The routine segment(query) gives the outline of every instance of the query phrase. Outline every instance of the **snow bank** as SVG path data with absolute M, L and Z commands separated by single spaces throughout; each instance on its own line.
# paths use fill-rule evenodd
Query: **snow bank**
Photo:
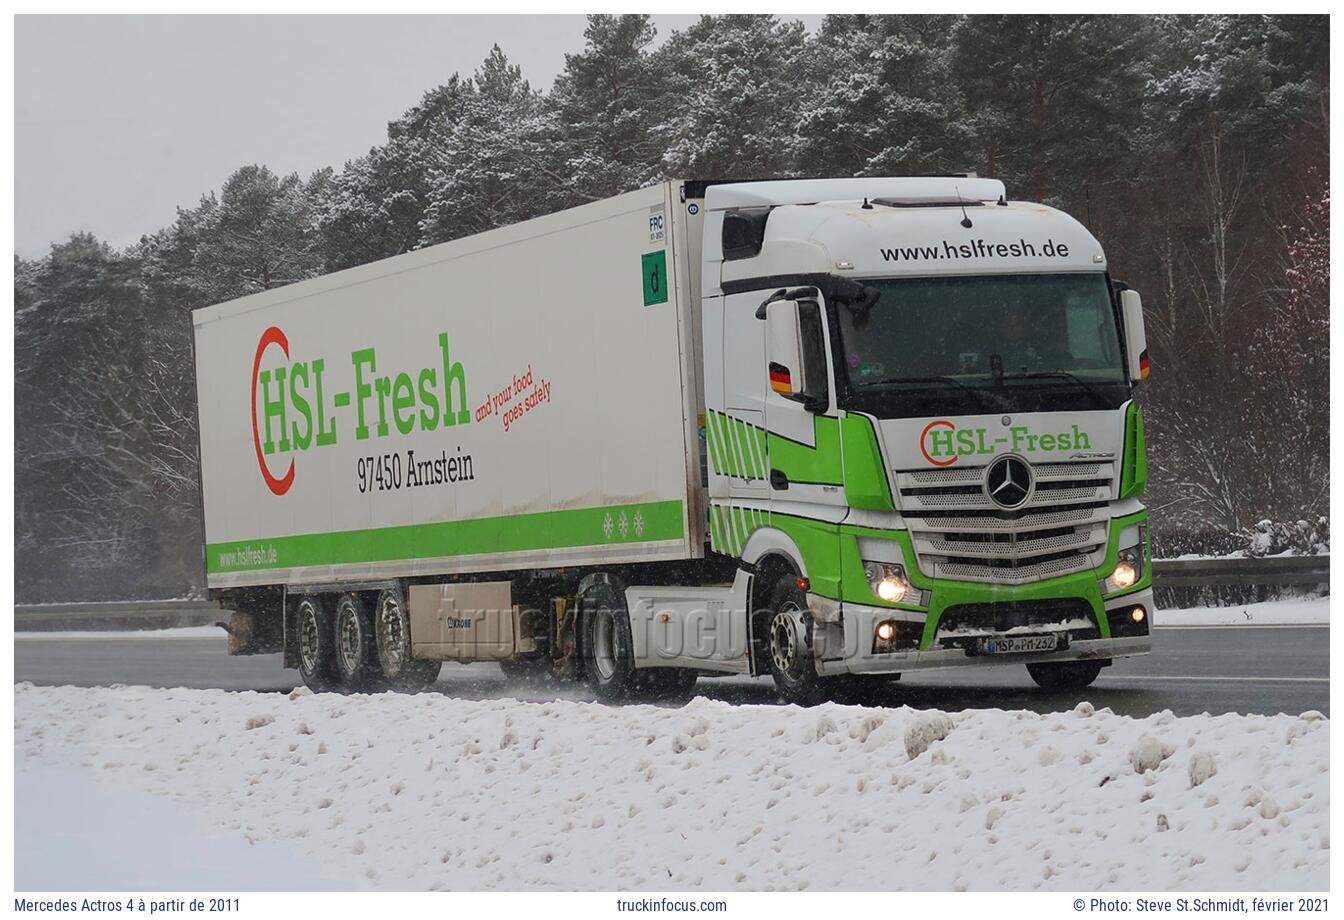
M 22 683 L 15 688 L 16 767 L 30 773 L 58 764 L 95 771 L 108 786 L 177 799 L 216 829 L 258 843 L 285 842 L 349 885 L 415 889 L 986 889 L 1323 889 L 1329 884 L 1328 721 L 1320 715 L 1123 718 L 1085 703 L 1068 713 L 983 710 L 948 713 L 826 705 L 815 708 L 738 706 L 700 699 L 678 709 L 571 702 L 465 701 L 434 694 L 354 696 L 119 688 L 38 688 Z
M 1155 613 L 1153 623 L 1156 628 L 1182 626 L 1292 626 L 1325 625 L 1329 623 L 1329 597 L 1284 600 L 1220 607 L 1208 607 L 1167 609 L 1159 608 Z

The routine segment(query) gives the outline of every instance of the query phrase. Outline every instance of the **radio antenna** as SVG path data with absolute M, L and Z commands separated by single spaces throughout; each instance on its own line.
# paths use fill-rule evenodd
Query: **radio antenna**
M 954 185 L 954 191 L 956 194 L 962 211 L 963 217 L 961 224 L 964 228 L 971 228 L 973 224 L 966 211 L 964 200 L 960 194 L 959 187 Z

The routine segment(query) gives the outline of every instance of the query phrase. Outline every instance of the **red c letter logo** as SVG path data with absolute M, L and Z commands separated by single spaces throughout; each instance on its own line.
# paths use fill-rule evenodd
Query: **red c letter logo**
M 926 460 L 933 465 L 941 467 L 949 466 L 957 461 L 959 457 L 954 453 L 949 459 L 943 460 L 933 459 L 926 446 L 927 437 L 931 429 L 938 427 L 944 427 L 955 430 L 956 426 L 948 420 L 936 420 L 927 424 L 921 433 L 919 445 L 921 452 Z
M 256 392 L 262 355 L 267 347 L 272 344 L 278 345 L 287 359 L 289 355 L 287 339 L 283 331 L 276 327 L 269 327 L 262 335 L 256 350 L 251 379 L 251 412 L 253 439 L 258 463 L 263 477 L 270 490 L 277 496 L 283 496 L 292 485 L 295 475 L 295 466 L 292 458 L 286 475 L 278 479 L 272 475 L 266 464 L 259 435 L 256 405 Z

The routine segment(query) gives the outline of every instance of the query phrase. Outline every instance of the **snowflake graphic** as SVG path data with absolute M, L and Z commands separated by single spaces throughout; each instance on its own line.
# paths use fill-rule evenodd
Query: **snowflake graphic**
M 633 521 L 634 531 L 637 536 L 642 536 L 644 529 L 644 520 L 642 515 L 642 511 L 637 511 L 634 516 Z
M 622 538 L 626 537 L 628 533 L 629 525 L 625 511 L 623 509 L 620 513 L 618 526 L 620 534 Z
M 611 538 L 613 530 L 613 522 L 612 517 L 609 512 L 604 517 L 602 526 L 605 536 L 609 539 Z

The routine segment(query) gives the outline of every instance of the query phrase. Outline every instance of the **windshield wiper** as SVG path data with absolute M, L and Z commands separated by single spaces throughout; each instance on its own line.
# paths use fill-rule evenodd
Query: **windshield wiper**
M 997 400 L 993 399 L 990 394 L 982 390 L 971 387 L 961 381 L 949 376 L 918 376 L 914 377 L 896 377 L 886 378 L 870 383 L 861 384 L 862 387 L 891 386 L 906 384 L 927 383 L 940 383 L 950 385 L 976 398 L 981 405 L 997 411 L 1001 407 Z
M 1028 379 L 1061 379 L 1069 381 L 1088 394 L 1097 403 L 1099 407 L 1107 409 L 1114 408 L 1104 394 L 1092 385 L 1070 372 L 1061 370 L 1013 374 L 1004 376 L 1003 380 Z

